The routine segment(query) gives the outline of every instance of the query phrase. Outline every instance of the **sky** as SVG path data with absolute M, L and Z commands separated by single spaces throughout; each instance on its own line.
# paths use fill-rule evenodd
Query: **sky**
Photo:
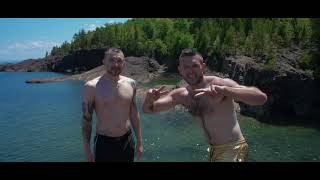
M 46 51 L 50 52 L 53 46 L 60 45 L 65 41 L 70 42 L 74 34 L 78 32 L 82 29 L 87 30 L 93 30 L 97 27 L 100 27 L 107 23 L 124 22 L 130 18 L 0 18 L 0 63 L 13 63 L 32 58 L 40 58 L 45 57 Z

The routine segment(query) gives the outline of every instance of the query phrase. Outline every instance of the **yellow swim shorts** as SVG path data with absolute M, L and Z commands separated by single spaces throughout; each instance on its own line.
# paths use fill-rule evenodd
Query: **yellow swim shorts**
M 210 145 L 209 150 L 209 161 L 212 162 L 246 162 L 248 159 L 248 145 L 245 140 L 246 139 L 242 139 L 240 140 L 220 145 Z

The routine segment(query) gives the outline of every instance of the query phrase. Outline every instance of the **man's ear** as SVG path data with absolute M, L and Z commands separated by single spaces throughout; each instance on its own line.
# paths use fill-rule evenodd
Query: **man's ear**
M 202 63 L 202 71 L 205 72 L 206 66 L 206 64 L 204 63 Z
M 182 66 L 178 65 L 178 70 L 181 75 L 181 70 L 182 72 L 181 68 L 181 67 Z

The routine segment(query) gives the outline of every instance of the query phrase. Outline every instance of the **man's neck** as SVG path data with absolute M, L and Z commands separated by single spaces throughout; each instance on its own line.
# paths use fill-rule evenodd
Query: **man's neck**
M 114 76 L 110 74 L 107 72 L 103 75 L 104 77 L 104 78 L 113 82 L 116 83 L 120 80 L 120 75 L 116 76 Z
M 190 89 L 194 89 L 192 90 L 196 89 L 205 88 L 206 86 L 205 80 L 205 76 L 204 76 L 201 82 L 195 85 L 188 85 L 192 88 Z

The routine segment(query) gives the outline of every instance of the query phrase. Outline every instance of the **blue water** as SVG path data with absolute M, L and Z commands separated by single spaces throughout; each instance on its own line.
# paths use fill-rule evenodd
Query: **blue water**
M 26 84 L 25 81 L 33 78 L 61 76 L 61 74 L 51 73 L 22 73 L 18 72 L 12 73 L 0 72 L 0 162 L 41 162 L 48 161 L 52 162 L 85 161 L 82 145 L 81 126 L 81 104 L 82 82 L 78 81 L 70 81 L 41 84 Z M 145 115 L 141 113 L 143 139 L 145 152 L 141 161 L 177 161 L 181 162 L 196 161 L 207 161 L 207 146 L 204 140 L 203 133 L 190 115 L 180 110 L 173 110 L 159 115 Z M 320 161 L 320 133 L 318 129 L 291 126 L 276 126 L 262 123 L 244 116 L 240 116 L 240 125 L 249 145 L 249 161 Z M 93 135 L 96 129 L 93 128 Z
M 1 111 L 0 116 L 0 161 L 74 161 L 81 160 L 82 154 L 79 150 L 80 146 L 80 139 L 75 137 L 80 137 L 80 130 L 79 132 L 80 123 L 79 119 L 80 113 L 81 83 L 76 81 L 68 81 L 60 83 L 32 84 L 26 84 L 25 80 L 34 78 L 60 76 L 60 74 L 50 73 L 0 73 L 0 80 L 1 84 L 0 93 L 0 107 Z

